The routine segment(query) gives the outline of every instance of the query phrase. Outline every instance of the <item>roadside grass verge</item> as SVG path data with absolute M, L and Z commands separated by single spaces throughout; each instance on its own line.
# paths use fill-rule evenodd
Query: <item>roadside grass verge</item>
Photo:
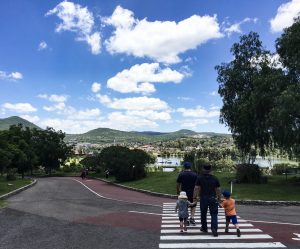
M 29 179 L 18 179 L 10 181 L 7 181 L 5 177 L 4 176 L 0 176 L 0 196 L 5 194 L 22 187 L 31 183 L 31 180 Z M 1 207 L 1 202 L 0 205 Z
M 300 201 L 300 183 L 296 181 L 296 177 L 289 177 L 286 181 L 285 176 L 268 176 L 268 183 L 264 184 L 233 184 L 233 197 L 239 200 L 254 200 L 277 201 Z M 173 172 L 157 172 L 153 173 L 148 173 L 147 177 L 143 179 L 135 181 L 121 183 L 121 184 L 132 187 L 151 191 L 156 192 L 176 195 L 176 180 L 179 173 Z M 219 178 L 222 190 L 226 189 L 230 191 L 230 181 L 235 178 L 235 174 L 223 172 L 221 173 L 216 172 L 215 175 Z M 113 181 L 110 176 L 109 180 Z

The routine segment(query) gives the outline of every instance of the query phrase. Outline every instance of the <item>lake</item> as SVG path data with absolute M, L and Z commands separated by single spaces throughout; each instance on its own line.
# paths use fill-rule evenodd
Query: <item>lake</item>
M 157 157 L 155 164 L 155 166 L 162 166 L 164 167 L 163 171 L 166 172 L 170 172 L 174 170 L 174 167 L 180 167 L 181 165 L 181 161 L 183 161 L 183 158 L 179 157 L 172 156 L 167 158 Z M 284 163 L 288 163 L 295 164 L 295 166 L 299 165 L 297 164 L 299 163 L 292 161 L 287 160 L 289 159 L 270 158 L 268 159 L 266 158 L 264 159 L 260 157 L 257 157 L 255 161 L 255 164 L 257 164 L 261 167 L 263 168 L 270 167 L 272 168 L 274 164 Z

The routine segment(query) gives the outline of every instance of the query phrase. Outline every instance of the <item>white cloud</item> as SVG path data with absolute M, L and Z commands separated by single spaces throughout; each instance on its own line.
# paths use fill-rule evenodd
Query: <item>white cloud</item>
M 255 67 L 260 70 L 261 68 L 260 63 L 267 63 L 271 68 L 280 69 L 278 68 L 284 69 L 284 67 L 280 61 L 280 57 L 279 54 L 275 53 L 276 54 L 271 54 L 261 55 L 260 57 L 254 58 L 256 57 L 251 58 L 250 62 L 252 67 Z
M 47 111 L 55 111 L 60 110 L 60 111 L 64 110 L 66 106 L 64 102 L 60 102 L 56 104 L 51 106 L 44 106 L 43 109 Z
M 56 7 L 46 13 L 46 16 L 52 15 L 56 14 L 58 18 L 60 18 L 62 22 L 56 26 L 56 32 L 68 31 L 75 32 L 77 35 L 76 40 L 81 41 L 85 41 L 91 48 L 91 52 L 94 54 L 99 54 L 101 50 L 101 37 L 99 32 L 93 33 L 94 23 L 94 19 L 93 15 L 87 8 L 82 6 L 78 4 L 74 4 L 73 2 L 64 1 L 59 3 Z
M 161 120 L 166 121 L 171 119 L 171 117 L 169 111 L 161 111 L 145 110 L 141 111 L 135 110 L 133 111 L 128 111 L 127 110 L 126 115 L 132 116 L 143 117 L 152 120 Z
M 210 92 L 209 95 L 212 96 L 217 96 L 218 94 L 218 92 L 214 91 L 212 92 Z
M 185 117 L 202 118 L 206 118 L 215 117 L 220 115 L 220 112 L 217 110 L 208 111 L 204 109 L 200 106 L 198 106 L 194 109 L 179 108 L 178 107 L 177 112 L 182 113 L 182 116 Z
M 35 112 L 38 110 L 29 103 L 18 103 L 14 104 L 10 103 L 4 103 L 1 107 L 7 110 L 12 111 L 19 113 L 24 113 Z
M 126 93 L 133 92 L 146 94 L 154 92 L 155 90 L 153 83 L 164 83 L 169 82 L 180 83 L 184 77 L 183 74 L 169 68 L 161 69 L 158 63 L 153 63 L 149 64 L 144 62 L 143 64 L 137 65 L 132 66 L 130 69 L 126 69 L 119 73 L 115 76 L 111 78 L 107 81 L 107 87 L 119 92 Z
M 66 102 L 68 98 L 68 96 L 64 95 L 59 95 L 53 94 L 49 95 L 45 94 L 39 94 L 38 97 L 40 98 L 49 100 L 51 102 Z
M 96 93 L 100 91 L 101 87 L 101 84 L 96 82 L 93 82 L 92 86 L 91 87 L 92 92 Z
M 181 121 L 181 126 L 186 128 L 195 129 L 200 125 L 207 124 L 209 123 L 209 120 L 205 119 L 194 119 L 192 120 L 185 120 Z
M 95 109 L 91 109 L 79 110 L 76 115 L 71 115 L 74 117 L 72 118 L 81 119 L 93 119 L 97 117 L 99 117 L 99 116 L 101 112 L 98 108 L 93 108 Z
M 34 123 L 35 124 L 39 122 L 40 120 L 40 118 L 39 117 L 35 115 L 36 116 L 26 115 L 21 115 L 20 117 L 29 121 L 30 122 Z
M 19 72 L 15 72 L 9 73 L 2 71 L 0 71 L 0 81 L 1 79 L 5 80 L 9 80 L 13 81 L 22 79 L 23 77 L 23 75 Z
M 155 111 L 162 110 L 168 110 L 169 108 L 168 104 L 164 101 L 161 100 L 157 98 L 150 98 L 145 96 L 143 97 L 137 97 L 118 99 L 117 98 L 111 99 L 108 96 L 104 95 L 106 97 L 104 97 L 100 95 L 96 96 L 98 97 L 101 103 L 112 109 L 129 110 L 133 111 L 134 110 L 138 111 L 151 110 L 157 110 Z M 106 100 L 105 101 L 105 103 L 102 98 L 102 103 L 100 97 L 100 96 Z
M 154 121 L 148 119 L 135 116 L 132 116 L 124 114 L 120 112 L 113 112 L 108 115 L 108 122 L 105 124 L 110 126 L 107 127 L 114 127 L 114 129 L 125 130 L 130 131 L 141 128 L 147 128 L 154 129 L 158 127 L 158 124 Z
M 96 94 L 96 98 L 98 98 L 99 102 L 102 104 L 107 105 L 112 102 L 112 101 L 109 96 L 106 95 Z
M 223 37 L 223 35 L 220 31 L 216 16 L 202 16 L 194 15 L 177 23 L 174 21 L 159 21 L 149 22 L 146 18 L 142 20 L 135 19 L 132 11 L 125 9 L 118 5 L 111 17 L 104 19 L 104 23 L 114 26 L 115 30 L 112 36 L 107 40 L 105 42 L 107 50 L 111 53 L 123 53 L 136 56 L 137 57 L 148 57 L 155 60 L 155 61 L 167 63 L 177 63 L 181 61 L 178 55 L 190 49 L 194 49 L 198 46 L 210 40 Z
M 293 19 L 299 15 L 300 11 L 300 0 L 293 0 L 291 1 L 280 5 L 278 9 L 275 17 L 270 20 L 271 30 L 273 32 L 280 32 L 285 28 L 290 27 L 293 23 Z
M 45 41 L 41 41 L 38 48 L 39 51 L 44 50 L 48 47 L 47 43 Z
M 227 28 L 224 29 L 224 32 L 229 36 L 233 33 L 242 33 L 241 26 L 241 25 L 245 23 L 250 22 L 256 23 L 258 19 L 256 18 L 247 18 L 249 17 L 245 18 L 240 22 L 233 24 Z

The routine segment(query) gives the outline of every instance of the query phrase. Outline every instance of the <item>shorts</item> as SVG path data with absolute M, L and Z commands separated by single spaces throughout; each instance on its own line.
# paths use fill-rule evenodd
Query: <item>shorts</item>
M 193 200 L 193 192 L 187 192 L 188 201 L 191 203 L 195 202 Z M 196 207 L 197 203 L 193 205 L 190 205 L 191 208 Z
M 232 221 L 232 225 L 233 223 L 234 225 L 238 223 L 237 218 L 237 216 L 235 215 L 231 216 L 226 216 L 226 222 L 228 222 Z
M 187 218 L 183 218 L 179 217 L 179 221 L 187 221 Z

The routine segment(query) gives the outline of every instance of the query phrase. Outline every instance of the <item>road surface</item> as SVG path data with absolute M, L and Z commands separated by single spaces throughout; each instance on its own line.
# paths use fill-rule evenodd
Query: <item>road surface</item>
M 35 186 L 8 199 L 8 205 L 0 210 L 0 249 L 33 249 L 37 248 L 66 249 L 75 249 L 79 248 L 90 249 L 99 248 L 103 249 L 166 248 L 221 248 L 233 248 L 233 246 L 241 246 L 235 248 L 254 248 L 254 246 L 270 246 L 264 248 L 288 248 L 293 249 L 300 248 L 300 207 L 275 207 L 253 206 L 238 206 L 238 212 L 242 227 L 242 237 L 238 240 L 234 233 L 225 236 L 222 226 L 219 230 L 220 235 L 217 240 L 209 234 L 201 234 L 198 226 L 190 228 L 187 234 L 179 235 L 178 222 L 173 210 L 174 199 L 157 197 L 124 189 L 96 180 L 82 180 L 78 178 L 40 178 Z M 222 224 L 222 213 L 220 213 L 220 227 Z

